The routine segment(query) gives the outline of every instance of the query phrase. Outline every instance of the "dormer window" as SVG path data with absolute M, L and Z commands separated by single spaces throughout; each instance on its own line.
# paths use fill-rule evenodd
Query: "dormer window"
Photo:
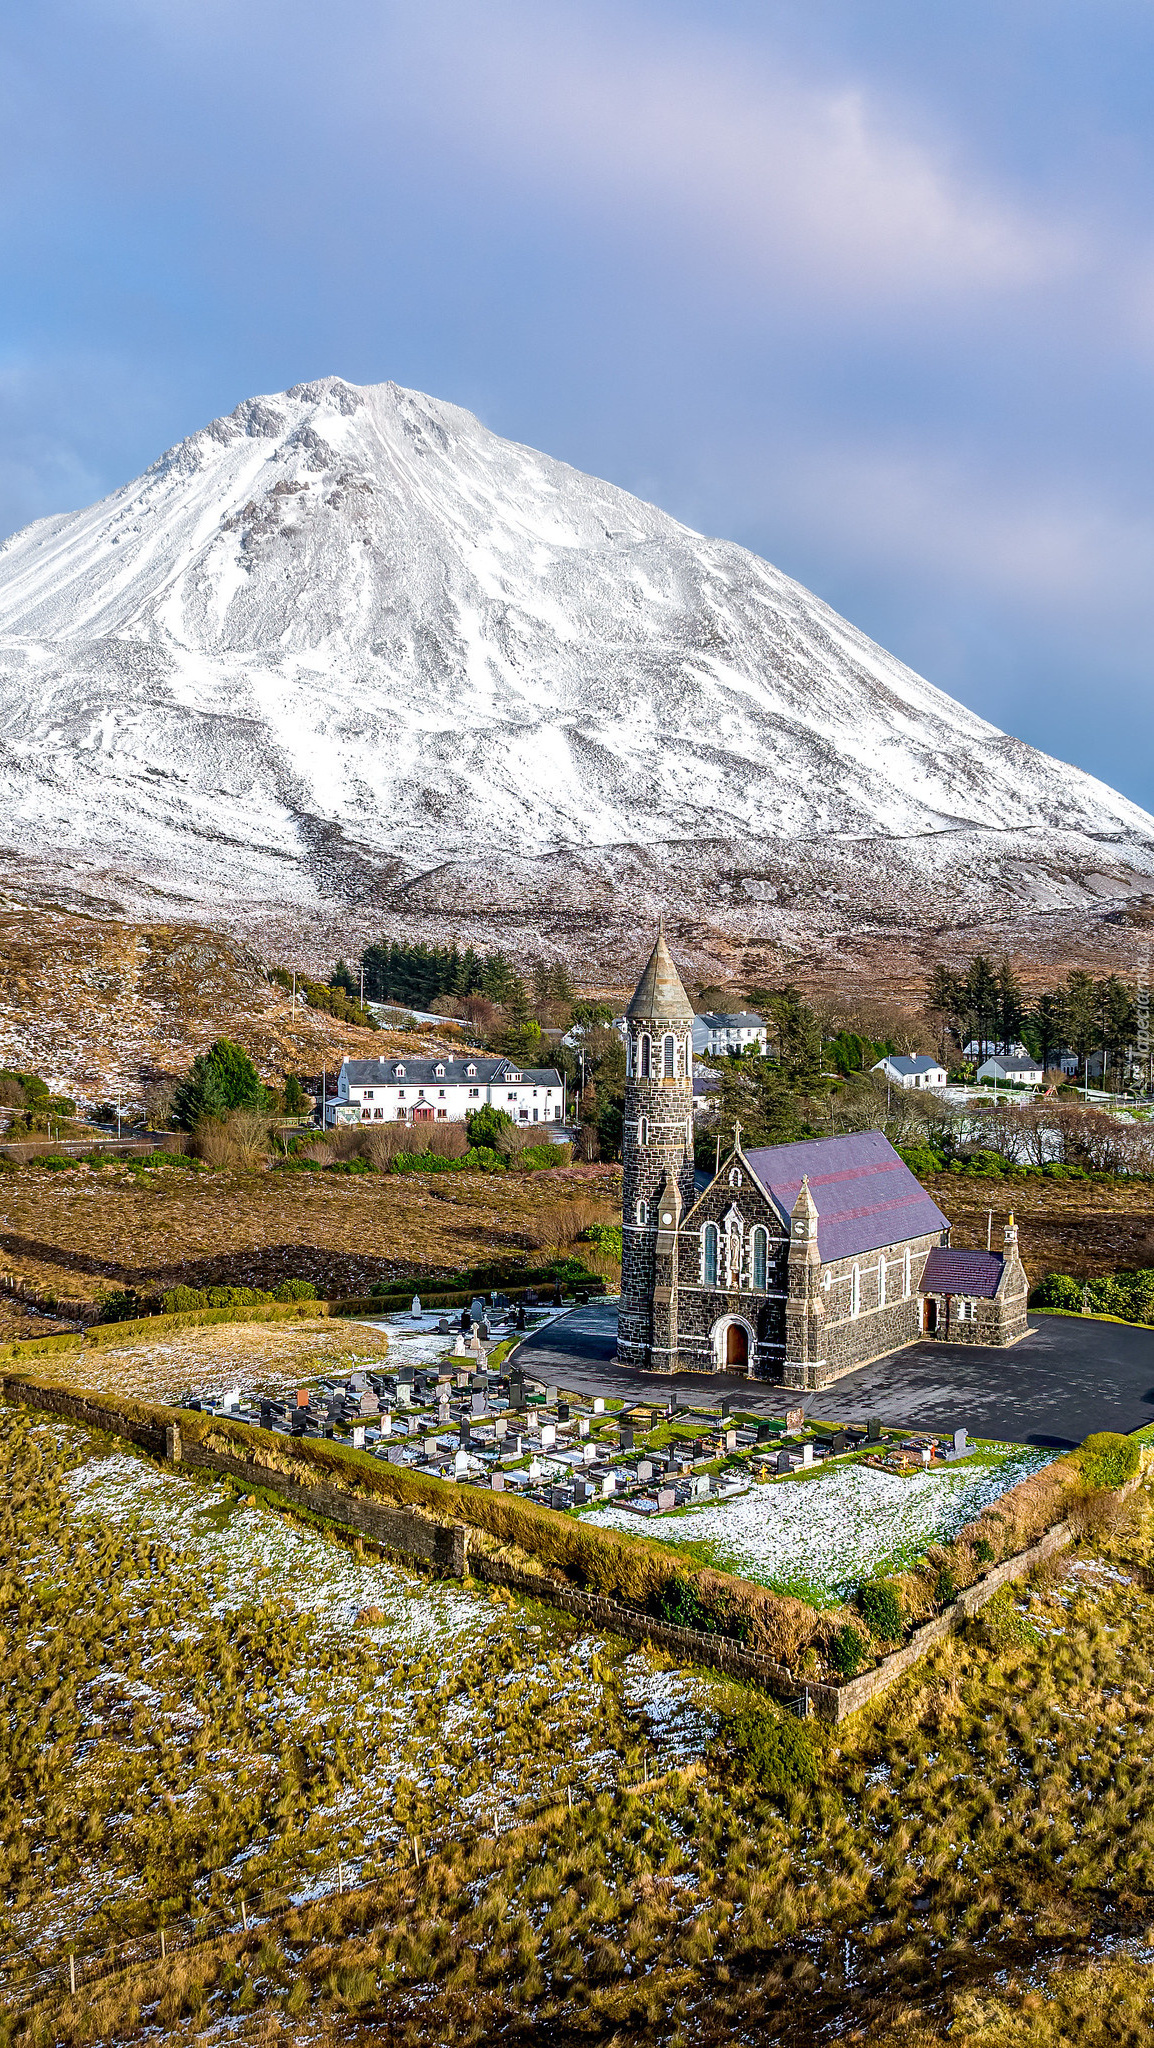
M 466 1066 L 466 1073 L 468 1077 L 473 1077 L 476 1073 L 475 1064 L 471 1063 Z
M 395 1078 L 400 1079 L 404 1078 L 405 1073 L 405 1069 L 403 1065 L 397 1065 L 394 1069 L 394 1074 Z
M 519 1072 L 511 1071 L 506 1078 L 513 1082 L 520 1082 L 521 1076 Z
M 443 1064 L 438 1064 L 435 1069 L 435 1075 L 439 1078 L 444 1076 L 445 1069 Z

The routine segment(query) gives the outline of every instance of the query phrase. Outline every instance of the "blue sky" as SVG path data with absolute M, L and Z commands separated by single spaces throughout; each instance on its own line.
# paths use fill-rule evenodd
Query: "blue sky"
M 0 7 L 0 532 L 94 499 L 240 398 L 334 371 L 361 383 L 391 378 L 470 407 L 491 427 L 637 491 L 705 531 L 738 539 L 798 577 L 911 665 L 997 723 L 1087 768 L 1154 809 L 1151 373 L 1154 345 L 1154 11 L 1146 4 L 904 0 L 616 1 L 616 5 L 266 0 L 5 0 Z

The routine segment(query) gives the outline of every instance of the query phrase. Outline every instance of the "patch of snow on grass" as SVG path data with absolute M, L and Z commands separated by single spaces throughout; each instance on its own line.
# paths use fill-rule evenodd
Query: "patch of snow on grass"
M 876 1573 L 909 1563 L 935 1541 L 945 1541 L 1015 1485 L 1050 1462 L 1056 1453 L 1028 1448 L 976 1462 L 899 1477 L 857 1464 L 832 1468 L 812 1479 L 761 1485 L 734 1499 L 649 1518 L 645 1533 L 675 1544 L 705 1544 L 715 1562 L 755 1581 L 819 1601 L 840 1602 Z M 592 1524 L 636 1532 L 636 1518 L 612 1506 L 583 1517 Z

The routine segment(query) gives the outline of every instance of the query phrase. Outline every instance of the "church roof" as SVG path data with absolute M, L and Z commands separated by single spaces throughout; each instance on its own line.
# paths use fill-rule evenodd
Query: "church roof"
M 792 1211 L 805 1177 L 818 1211 L 818 1250 L 823 1262 L 863 1253 L 948 1229 L 948 1221 L 879 1130 L 747 1151 L 744 1156 L 786 1219 Z
M 654 1019 L 662 1022 L 692 1024 L 695 1013 L 680 979 L 662 931 L 661 931 L 626 1012 L 627 1016 L 639 1019 Z
M 988 1299 L 995 1298 L 1005 1264 L 1002 1256 L 981 1250 L 939 1247 L 931 1250 L 927 1259 L 920 1287 L 921 1294 L 946 1294 Z

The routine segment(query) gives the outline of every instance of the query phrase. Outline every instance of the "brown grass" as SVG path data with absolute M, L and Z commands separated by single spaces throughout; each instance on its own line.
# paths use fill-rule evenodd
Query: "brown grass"
M 1020 1254 L 1032 1287 L 1048 1273 L 1058 1271 L 1081 1278 L 1154 1265 L 1154 1186 L 1146 1183 L 1064 1183 L 1048 1181 L 1003 1182 L 947 1173 L 927 1178 L 925 1185 L 953 1225 L 952 1243 L 961 1247 L 986 1247 L 988 1215 L 992 1209 L 992 1244 L 999 1251 L 1002 1231 L 1011 1210 L 1018 1225 Z
M 287 1277 L 310 1278 L 325 1295 L 363 1295 L 374 1282 L 411 1274 L 436 1275 L 507 1257 L 511 1269 L 537 1248 L 559 1244 L 562 1229 L 589 1220 L 616 1221 L 619 1207 L 619 1172 L 611 1168 L 572 1168 L 533 1176 L 460 1174 L 336 1176 L 274 1172 L 193 1174 L 179 1167 L 138 1176 L 107 1166 L 53 1175 L 33 1169 L 4 1177 L 0 1231 L 0 1263 L 50 1292 L 82 1295 L 129 1287 L 149 1294 L 174 1285 L 250 1284 L 271 1288 Z

